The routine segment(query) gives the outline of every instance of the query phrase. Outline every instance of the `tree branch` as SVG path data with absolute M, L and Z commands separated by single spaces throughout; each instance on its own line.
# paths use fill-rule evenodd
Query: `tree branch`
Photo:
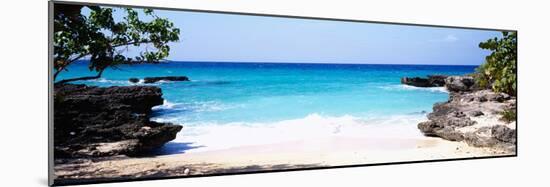
M 94 76 L 89 76 L 76 78 L 66 79 L 56 82 L 55 84 L 62 84 L 75 81 L 84 80 L 91 80 L 100 78 L 104 70 L 100 70 L 98 74 Z
M 133 42 L 131 42 L 123 44 L 114 45 L 111 47 L 115 48 L 118 47 L 131 45 L 138 44 L 143 44 L 152 43 L 152 41 L 146 40 L 148 41 Z
M 54 73 L 54 80 L 56 79 L 59 74 L 60 73 L 64 70 L 65 70 L 66 67 L 71 64 L 75 61 L 79 59 L 84 57 L 85 56 L 91 54 L 89 53 L 84 53 L 80 55 L 71 60 L 67 61 L 69 62 L 67 63 Z M 131 42 L 124 44 L 113 45 L 112 47 L 114 48 L 124 46 L 132 45 L 137 44 L 141 44 L 152 43 L 152 41 L 146 40 L 148 41 L 135 42 Z M 94 76 L 90 76 L 90 79 L 96 79 L 91 77 L 96 77 Z M 99 78 L 98 76 L 97 78 Z M 68 78 L 67 80 L 69 80 Z M 65 81 L 64 79 L 63 81 Z

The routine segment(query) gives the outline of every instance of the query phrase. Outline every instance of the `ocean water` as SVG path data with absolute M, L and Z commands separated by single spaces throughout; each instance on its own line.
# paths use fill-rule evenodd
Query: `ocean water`
M 125 66 L 105 71 L 102 79 L 79 82 L 90 85 L 113 86 L 143 85 L 127 82 L 130 77 L 141 78 L 151 76 L 189 76 L 190 82 L 160 82 L 151 85 L 162 87 L 165 104 L 154 108 L 153 120 L 181 124 L 184 128 L 173 142 L 166 145 L 164 152 L 173 153 L 192 151 L 203 151 L 249 145 L 273 143 L 301 139 L 332 136 L 378 136 L 387 137 L 392 135 L 398 137 L 421 136 L 416 127 L 417 123 L 425 119 L 427 113 L 431 112 L 434 103 L 444 101 L 449 97 L 445 88 L 419 88 L 401 85 L 400 78 L 406 76 L 424 76 L 434 74 L 461 75 L 474 72 L 476 66 L 399 65 L 314 64 L 270 63 L 227 63 L 205 62 L 171 62 L 159 64 L 148 64 Z M 88 70 L 86 60 L 72 65 L 67 72 L 61 73 L 59 79 L 93 74 Z

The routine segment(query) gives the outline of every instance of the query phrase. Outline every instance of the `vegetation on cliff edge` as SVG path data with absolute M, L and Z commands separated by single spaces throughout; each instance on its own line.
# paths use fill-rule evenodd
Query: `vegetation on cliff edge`
M 480 48 L 492 51 L 492 53 L 486 57 L 486 61 L 477 68 L 476 81 L 479 86 L 483 88 L 489 88 L 496 92 L 501 92 L 516 96 L 517 92 L 517 32 L 502 32 L 503 36 L 502 38 L 493 38 L 479 44 Z

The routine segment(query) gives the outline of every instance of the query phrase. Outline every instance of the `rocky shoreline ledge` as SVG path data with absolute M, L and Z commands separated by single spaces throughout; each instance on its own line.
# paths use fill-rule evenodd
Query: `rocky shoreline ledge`
M 444 79 L 444 85 L 449 92 L 449 101 L 434 104 L 433 111 L 428 116 L 428 121 L 422 122 L 418 124 L 418 129 L 426 136 L 438 137 L 452 141 L 465 141 L 469 146 L 493 148 L 499 154 L 516 154 L 516 122 L 503 119 L 502 114 L 507 111 L 516 111 L 516 97 L 503 93 L 496 93 L 488 89 L 481 89 L 476 85 L 473 77 L 467 76 L 449 76 Z M 419 84 L 424 85 L 430 78 L 426 79 L 418 78 L 403 78 L 401 83 L 409 85 Z
M 426 78 L 418 77 L 405 77 L 401 78 L 401 83 L 407 85 L 418 87 L 441 87 L 445 85 L 445 79 L 449 76 L 443 75 L 430 75 Z
M 81 158 L 102 157 L 118 155 L 136 156 L 149 154 L 153 150 L 174 139 L 183 126 L 168 123 L 161 123 L 150 121 L 151 107 L 163 104 L 162 92 L 160 88 L 152 86 L 120 86 L 104 87 L 88 86 L 81 84 L 56 84 L 54 88 L 54 159 L 71 158 Z

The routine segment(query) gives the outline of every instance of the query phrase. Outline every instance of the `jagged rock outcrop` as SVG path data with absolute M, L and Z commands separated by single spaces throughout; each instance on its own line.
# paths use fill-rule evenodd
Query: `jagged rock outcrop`
M 148 86 L 132 86 L 122 87 L 116 86 L 103 88 L 103 87 L 69 84 L 56 84 L 54 90 L 54 143 L 55 151 L 54 156 L 58 158 L 69 157 L 84 157 L 107 156 L 123 154 L 128 155 L 135 155 L 146 154 L 150 151 L 161 146 L 165 143 L 174 139 L 183 126 L 167 123 L 160 123 L 149 120 L 152 107 L 163 104 L 161 88 Z
M 478 90 L 472 77 L 464 76 L 449 76 L 445 81 L 445 86 L 450 92 L 449 101 L 434 104 L 432 113 L 428 114 L 428 121 L 422 122 L 418 124 L 419 130 L 427 136 L 441 137 L 441 138 L 453 141 L 464 141 L 470 145 L 480 147 L 493 147 L 498 148 L 504 153 L 515 153 L 516 135 L 515 122 L 507 122 L 501 119 L 502 113 L 506 110 L 516 110 L 516 98 L 504 93 L 496 93 L 490 90 Z
M 418 77 L 405 77 L 401 78 L 401 83 L 404 84 L 412 86 L 421 87 L 441 87 L 445 85 L 445 79 L 448 77 L 444 75 L 430 75 L 426 78 Z
M 450 76 L 445 79 L 445 85 L 446 89 L 452 92 L 464 92 L 471 91 L 475 90 L 475 81 L 473 77 L 467 76 Z

